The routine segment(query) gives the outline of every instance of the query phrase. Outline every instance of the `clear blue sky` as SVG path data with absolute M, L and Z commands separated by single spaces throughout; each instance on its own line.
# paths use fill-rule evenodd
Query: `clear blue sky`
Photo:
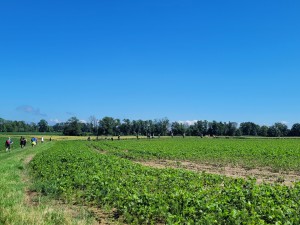
M 0 2 L 0 65 L 2 106 L 0 112 L 0 117 L 11 120 L 23 120 L 29 122 L 38 122 L 41 118 L 50 121 L 65 121 L 73 116 L 86 121 L 92 114 L 99 118 L 110 116 L 122 119 L 153 119 L 167 117 L 172 121 L 201 120 L 233 121 L 238 122 L 252 121 L 261 124 L 271 125 L 276 122 L 285 121 L 290 125 L 300 121 L 299 87 L 300 79 L 300 1 L 279 1 L 275 0 L 253 1 L 204 1 L 178 0 L 120 1 L 113 0 L 77 1 L 22 1 L 10 0 Z

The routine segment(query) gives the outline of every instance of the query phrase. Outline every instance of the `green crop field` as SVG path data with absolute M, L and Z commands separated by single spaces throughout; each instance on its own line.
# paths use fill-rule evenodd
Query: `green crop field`
M 103 215 L 110 215 L 105 224 L 262 224 L 300 224 L 300 178 L 299 174 L 300 154 L 300 139 L 251 139 L 201 138 L 175 138 L 114 140 L 86 141 L 86 138 L 64 137 L 54 136 L 51 142 L 46 138 L 44 144 L 39 144 L 35 147 L 29 146 L 22 150 L 18 142 L 19 136 L 12 136 L 14 142 L 12 152 L 6 153 L 4 143 L 7 137 L 1 135 L 0 140 L 3 144 L 0 153 L 1 186 L 0 193 L 0 224 L 94 224 L 103 220 Z M 156 162 L 165 160 L 180 163 L 191 162 L 195 165 L 208 164 L 214 167 L 241 168 L 276 171 L 281 171 L 283 175 L 291 173 L 295 174 L 294 181 L 287 185 L 280 179 L 268 183 L 262 182 L 258 183 L 255 176 L 247 177 L 243 176 L 231 177 L 218 174 L 171 167 L 156 168 L 145 162 Z
M 90 146 L 95 148 L 123 158 L 138 160 L 161 159 L 186 160 L 223 165 L 240 166 L 248 168 L 265 167 L 269 167 L 276 171 L 281 170 L 291 170 L 300 171 L 300 139 L 231 139 L 219 138 L 215 139 L 197 138 L 173 138 L 175 139 L 135 140 L 117 141 L 95 142 L 91 142 Z
M 148 167 L 136 163 L 132 160 L 149 160 L 164 159 L 191 160 L 195 162 L 205 162 L 247 166 L 248 163 L 256 167 L 265 166 L 287 171 L 292 170 L 299 171 L 299 139 L 201 139 L 197 138 L 179 139 L 173 139 L 104 141 L 64 141 L 58 142 L 52 147 L 38 154 L 30 163 L 30 172 L 34 179 L 33 190 L 66 202 L 102 208 L 109 208 L 114 211 L 118 220 L 130 224 L 300 224 L 300 204 L 300 183 L 296 182 L 291 186 L 287 186 L 277 183 L 269 184 L 265 183 L 257 184 L 255 178 L 243 179 L 210 174 L 192 172 L 187 170 L 170 168 L 160 169 Z

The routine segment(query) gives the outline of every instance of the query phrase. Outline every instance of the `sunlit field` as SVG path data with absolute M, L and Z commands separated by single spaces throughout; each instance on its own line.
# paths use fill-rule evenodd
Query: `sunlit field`
M 6 224 L 93 224 L 97 221 L 104 221 L 108 224 L 239 224 L 283 224 L 287 222 L 291 224 L 299 224 L 300 207 L 299 203 L 300 183 L 300 139 L 225 138 L 173 137 L 152 138 L 129 136 L 131 137 L 107 137 L 83 136 L 79 137 L 52 135 L 30 134 L 24 135 L 6 134 L 0 136 L 3 147 L 0 154 L 2 176 L 1 181 L 0 222 Z M 19 140 L 22 135 L 30 142 L 31 137 L 44 138 L 44 144 L 39 143 L 33 147 L 29 144 L 26 148 L 20 149 Z M 10 152 L 5 152 L 4 142 L 9 136 L 14 142 Z
M 53 147 L 37 155 L 30 164 L 30 173 L 34 178 L 33 190 L 64 201 L 96 207 L 110 209 L 112 213 L 117 214 L 116 220 L 123 223 L 137 224 L 272 224 L 289 222 L 296 224 L 300 222 L 298 216 L 300 212 L 299 199 L 300 185 L 298 176 L 290 185 L 285 185 L 284 178 L 279 177 L 273 183 L 263 182 L 257 183 L 256 176 L 242 177 L 232 177 L 219 174 L 211 174 L 207 171 L 192 171 L 187 168 L 181 168 L 180 164 L 187 161 L 197 164 L 207 163 L 215 167 L 221 167 L 226 166 L 237 167 L 241 166 L 250 169 L 256 168 L 261 170 L 282 171 L 287 174 L 291 171 L 299 171 L 300 152 L 298 139 L 238 139 L 163 138 L 159 139 L 102 140 L 82 141 L 57 141 Z M 155 162 L 161 160 L 170 160 L 178 163 L 179 167 L 167 166 L 158 168 L 152 164 L 142 163 L 147 161 Z

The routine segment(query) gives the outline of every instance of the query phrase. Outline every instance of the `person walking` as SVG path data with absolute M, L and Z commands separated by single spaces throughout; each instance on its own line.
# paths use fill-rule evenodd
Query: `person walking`
M 23 145 L 24 149 L 26 146 L 27 140 L 24 136 Z
M 5 144 L 6 150 L 6 152 L 10 152 L 11 148 L 11 144 L 13 144 L 13 143 L 10 137 L 6 140 Z
M 36 144 L 36 138 L 34 137 L 31 138 L 31 144 L 33 148 Z
M 20 140 L 20 144 L 21 148 L 25 147 L 25 138 L 21 136 Z

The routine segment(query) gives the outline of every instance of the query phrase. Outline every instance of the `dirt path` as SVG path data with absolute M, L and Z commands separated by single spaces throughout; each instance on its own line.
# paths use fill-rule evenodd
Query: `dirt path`
M 33 159 L 34 155 L 33 154 L 28 156 L 27 157 L 26 159 L 25 157 L 24 164 L 26 165 Z
M 197 172 L 205 172 L 213 174 L 224 175 L 229 177 L 238 178 L 242 178 L 255 177 L 258 184 L 265 182 L 266 183 L 279 183 L 285 185 L 290 186 L 296 181 L 300 181 L 300 174 L 293 171 L 285 172 L 287 171 L 281 172 L 273 172 L 267 168 L 246 169 L 241 167 L 234 167 L 226 166 L 220 167 L 209 164 L 186 161 L 162 160 L 156 161 L 143 161 L 135 162 L 146 166 L 163 169 L 164 168 L 179 168 Z

